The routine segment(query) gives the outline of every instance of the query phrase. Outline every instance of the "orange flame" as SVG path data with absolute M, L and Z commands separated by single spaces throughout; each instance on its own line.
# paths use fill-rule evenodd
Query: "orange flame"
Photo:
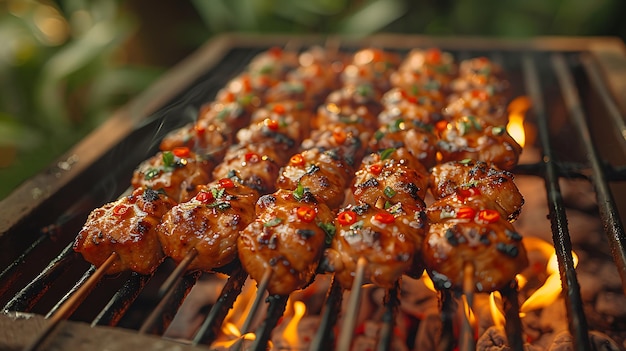
M 509 117 L 509 122 L 507 126 L 507 131 L 516 141 L 520 146 L 524 147 L 526 140 L 525 132 L 524 127 L 524 120 L 526 111 L 531 107 L 531 102 L 529 98 L 525 96 L 521 96 L 516 98 L 510 103 L 508 107 Z
M 494 326 L 500 328 L 504 328 L 505 324 L 505 319 L 504 314 L 501 310 L 497 301 L 501 301 L 501 295 L 499 291 L 495 291 L 490 294 L 489 299 L 490 311 L 492 319 L 494 323 Z
M 477 320 L 471 307 L 467 299 L 466 295 L 462 295 L 461 297 L 465 316 L 471 326 L 474 327 L 476 326 L 476 322 Z
M 295 349 L 299 346 L 299 342 L 298 325 L 300 321 L 306 312 L 306 306 L 304 302 L 300 301 L 295 301 L 293 304 L 293 308 L 294 312 L 293 316 L 288 323 L 283 332 L 283 338 L 288 344 L 290 349 Z
M 421 278 L 421 279 L 426 287 L 432 291 L 435 292 L 437 292 L 437 290 L 435 289 L 433 281 L 431 279 L 427 273 L 428 272 L 424 272 Z
M 527 312 L 539 309 L 544 308 L 557 300 L 562 290 L 557 258 L 554 247 L 542 240 L 535 238 L 529 237 L 524 239 L 524 244 L 527 250 L 535 250 L 539 251 L 547 257 L 549 257 L 546 267 L 546 271 L 549 275 L 542 286 L 539 287 L 520 307 L 520 317 L 524 317 Z M 575 268 L 578 263 L 578 257 L 576 253 L 572 251 L 572 257 Z

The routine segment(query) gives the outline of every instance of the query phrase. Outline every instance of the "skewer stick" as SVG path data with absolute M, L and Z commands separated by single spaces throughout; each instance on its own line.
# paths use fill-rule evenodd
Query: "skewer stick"
M 363 257 L 359 257 L 356 268 L 355 276 L 352 287 L 341 329 L 341 333 L 338 340 L 338 350 L 349 350 L 353 336 L 362 295 L 362 286 L 364 281 L 365 271 L 367 260 Z
M 268 285 L 273 273 L 272 267 L 268 267 L 265 271 L 263 276 L 257 287 L 257 293 L 255 299 L 245 320 L 241 328 L 241 333 L 242 335 L 249 332 L 250 327 L 263 298 Z
M 273 274 L 271 267 L 267 267 L 261 280 L 258 284 L 256 296 L 243 324 L 240 330 L 242 337 L 239 338 L 231 348 L 232 350 L 237 351 L 241 351 L 243 347 L 244 340 L 243 335 L 249 332 L 250 327 L 262 300 L 270 280 Z
M 176 267 L 160 287 L 157 293 L 158 298 L 162 298 L 167 293 L 184 274 L 192 261 L 195 259 L 199 252 L 193 246 L 179 263 Z
M 463 270 L 463 293 L 466 299 L 466 304 L 464 304 L 463 318 L 461 331 L 460 346 L 460 351 L 471 351 L 475 350 L 476 344 L 474 338 L 474 333 L 469 316 L 472 310 L 474 295 L 474 281 L 475 265 L 470 261 L 464 263 Z
M 41 333 L 34 339 L 32 343 L 27 346 L 23 351 L 34 351 L 54 332 L 61 321 L 69 317 L 77 307 L 86 297 L 92 290 L 108 270 L 118 258 L 117 252 L 113 252 L 102 265 L 99 266 L 95 271 L 75 293 L 61 306 L 58 309 L 55 313 L 50 316 L 48 323 Z

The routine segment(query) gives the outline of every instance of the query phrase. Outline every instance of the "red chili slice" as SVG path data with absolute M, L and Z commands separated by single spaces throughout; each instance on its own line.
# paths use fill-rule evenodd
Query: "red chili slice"
M 223 178 L 218 181 L 220 187 L 225 188 L 233 188 L 235 185 L 233 181 L 231 179 L 227 178 Z
M 235 100 L 235 94 L 232 92 L 227 92 L 224 97 L 224 101 L 227 102 L 234 102 Z
M 279 125 L 278 121 L 274 120 L 268 118 L 264 120 L 264 124 L 271 130 L 275 131 L 279 129 Z
M 492 223 L 496 222 L 500 219 L 500 215 L 498 211 L 490 209 L 487 209 L 479 211 L 478 216 L 480 220 L 488 223 Z
M 203 135 L 206 131 L 206 129 L 203 125 L 197 124 L 195 124 L 194 127 L 194 129 L 197 135 L 199 136 Z
M 469 207 L 462 207 L 456 210 L 456 218 L 461 219 L 473 219 L 476 213 L 476 212 L 473 208 Z
M 436 122 L 435 127 L 439 132 L 443 131 L 447 128 L 448 124 L 448 121 L 444 120 L 439 120 L 441 121 Z
M 305 160 L 303 156 L 300 154 L 294 154 L 290 159 L 290 165 L 297 166 L 302 166 L 305 164 Z
M 481 100 L 487 100 L 489 96 L 488 95 L 486 91 L 476 89 L 472 91 L 472 97 L 477 98 Z
M 128 212 L 129 208 L 128 206 L 121 204 L 117 204 L 113 209 L 113 214 L 117 216 L 123 216 Z
M 357 219 L 357 215 L 354 211 L 348 210 L 346 211 L 340 212 L 337 216 L 337 221 L 342 225 L 350 225 L 355 223 Z
M 311 222 L 315 219 L 316 213 L 314 209 L 308 206 L 302 206 L 297 209 L 297 215 L 300 220 L 306 223 L 310 223 Z
M 175 147 L 172 151 L 172 153 L 176 156 L 180 158 L 184 158 L 189 157 L 190 153 L 190 149 L 187 147 Z
M 469 197 L 472 196 L 480 195 L 481 194 L 479 189 L 475 187 L 471 187 L 469 188 L 458 188 L 456 192 L 459 198 L 464 199 Z
M 374 164 L 370 166 L 369 169 L 370 172 L 375 175 L 379 175 L 382 171 L 382 167 L 383 168 L 381 164 Z
M 260 158 L 260 156 L 256 153 L 252 152 L 248 152 L 245 154 L 245 158 L 246 162 L 255 163 L 259 162 Z
M 377 213 L 374 217 L 374 219 L 382 223 L 383 223 L 387 224 L 392 223 L 395 221 L 395 217 L 391 214 L 387 212 L 379 212 L 381 213 Z
M 243 78 L 242 79 L 242 85 L 244 92 L 249 92 L 253 89 L 252 88 L 251 82 L 249 77 L 245 77 Z
M 279 58 L 282 54 L 283 51 L 281 47 L 278 47 L 277 46 L 270 48 L 268 51 L 271 56 L 275 58 Z
M 212 194 L 213 193 L 201 191 L 203 192 L 199 192 L 195 197 L 198 201 L 205 204 L 214 201 L 214 198 Z
M 408 98 L 407 96 L 407 101 L 411 103 L 415 103 L 413 104 L 417 103 L 417 97 L 413 96 L 409 96 Z
M 346 141 L 347 137 L 347 135 L 344 131 L 340 130 L 338 131 L 333 131 L 332 135 L 337 144 L 342 144 Z
M 430 64 L 436 64 L 440 63 L 441 59 L 441 54 L 442 54 L 440 50 L 436 48 L 430 48 L 425 54 L 425 61 Z
M 276 104 L 275 106 L 274 104 L 272 111 L 280 115 L 285 114 L 286 110 L 284 106 L 280 104 Z

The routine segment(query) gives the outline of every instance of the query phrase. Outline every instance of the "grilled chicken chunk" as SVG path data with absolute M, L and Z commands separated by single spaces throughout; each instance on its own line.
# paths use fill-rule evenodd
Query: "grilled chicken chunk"
M 390 148 L 406 148 L 424 167 L 429 168 L 435 165 L 437 160 L 437 136 L 431 132 L 429 127 L 418 122 L 405 121 L 401 118 L 389 124 L 383 126 L 376 131 L 369 145 L 373 151 L 379 151 Z
M 232 178 L 236 178 L 243 184 L 257 191 L 262 194 L 272 192 L 275 188 L 275 181 L 278 175 L 280 168 L 278 160 L 281 159 L 274 150 L 272 144 L 257 144 L 237 145 L 230 148 L 224 158 L 223 162 L 216 166 L 213 172 L 213 179 Z
M 505 126 L 489 126 L 483 127 L 478 118 L 473 116 L 465 116 L 447 124 L 441 132 L 438 147 L 442 157 L 442 162 L 455 161 L 459 161 L 467 159 L 482 161 L 493 164 L 500 169 L 510 170 L 517 164 L 522 148 L 507 132 Z
M 149 274 L 155 270 L 164 257 L 157 236 L 156 230 L 164 214 L 177 204 L 171 198 L 151 189 L 142 187 L 135 190 L 131 195 L 105 205 L 92 211 L 83 227 L 76 238 L 73 247 L 75 251 L 81 253 L 85 260 L 97 266 L 102 265 L 113 252 L 117 253 L 117 259 L 105 273 L 112 274 L 127 270 L 129 270 L 142 274 Z
M 345 192 L 350 176 L 351 170 L 339 156 L 332 151 L 323 151 L 319 149 L 310 149 L 298 154 L 294 155 L 286 166 L 282 168 L 276 183 L 277 188 L 296 191 L 296 190 L 309 192 L 317 199 L 332 208 L 337 208 L 343 203 L 345 196 Z
M 456 194 L 457 198 L 463 199 L 468 198 L 481 198 L 488 202 L 493 204 L 503 217 L 511 221 L 517 218 L 521 210 L 524 200 L 522 195 L 514 182 L 514 175 L 509 172 L 490 167 L 487 163 L 478 161 L 445 162 L 432 168 L 430 176 L 430 185 L 433 196 L 438 199 Z
M 365 279 L 379 286 L 389 288 L 404 274 L 409 274 L 413 276 L 420 276 L 423 271 L 423 265 L 420 253 L 422 242 L 428 228 L 424 207 L 414 206 L 399 203 L 385 210 L 366 204 L 355 206 L 350 205 L 340 210 L 334 221 L 336 232 L 329 249 L 325 252 L 325 268 L 335 273 L 335 276 L 344 288 L 351 288 L 355 274 L 358 259 L 362 257 L 367 260 L 365 272 Z
M 169 196 L 176 202 L 183 202 L 195 195 L 195 187 L 209 182 L 213 163 L 199 156 L 186 147 L 179 147 L 172 150 L 160 152 L 140 164 L 134 173 L 131 183 L 134 188 L 146 187 L 165 192 Z
M 158 228 L 158 236 L 164 253 L 176 262 L 180 262 L 192 248 L 196 249 L 198 254 L 188 267 L 189 270 L 196 270 L 209 271 L 214 268 L 228 264 L 237 257 L 236 243 L 240 232 L 255 218 L 254 207 L 259 195 L 255 190 L 226 178 L 224 178 L 200 187 L 197 195 L 189 201 L 177 205 L 167 212 Z
M 460 201 L 452 195 L 437 201 L 427 209 L 430 227 L 423 246 L 423 254 L 428 272 L 438 289 L 463 288 L 464 268 L 467 263 L 474 265 L 474 281 L 476 292 L 490 292 L 503 287 L 514 279 L 528 264 L 528 260 L 521 236 L 507 220 L 496 210 L 490 207 L 490 203 L 481 199 L 473 199 L 469 201 Z
M 360 169 L 356 172 L 352 185 L 352 190 L 355 200 L 374 206 L 378 203 L 389 204 L 403 203 L 411 206 L 424 206 L 423 200 L 428 187 L 428 172 L 404 149 L 390 149 L 369 155 L 363 162 Z
M 323 228 L 327 228 L 332 222 L 332 214 L 328 206 L 322 203 L 317 203 L 312 194 L 308 192 L 301 194 L 281 189 L 273 194 L 261 196 L 256 205 L 256 219 L 241 232 L 238 242 L 239 258 L 244 268 L 254 280 L 260 281 L 267 270 L 271 270 L 272 274 L 267 290 L 272 294 L 286 295 L 309 284 L 313 279 L 323 252 L 327 234 Z

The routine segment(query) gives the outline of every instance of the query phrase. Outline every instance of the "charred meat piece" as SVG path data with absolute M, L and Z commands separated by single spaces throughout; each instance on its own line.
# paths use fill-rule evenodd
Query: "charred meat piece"
M 319 129 L 312 131 L 310 137 L 304 140 L 301 145 L 301 150 L 307 150 L 317 148 L 324 151 L 332 151 L 345 161 L 345 163 L 353 169 L 357 167 L 364 155 L 367 143 L 372 135 L 371 131 L 365 128 L 361 125 L 353 124 L 344 124 L 339 122 L 323 126 Z
M 131 183 L 134 188 L 146 187 L 165 192 L 169 196 L 177 202 L 183 202 L 195 195 L 195 187 L 209 182 L 211 171 L 214 166 L 212 162 L 199 156 L 186 147 L 179 147 L 169 151 L 158 152 L 156 155 L 141 163 L 135 171 Z
M 388 149 L 378 153 L 372 154 L 365 159 L 360 168 L 356 173 L 352 185 L 352 190 L 355 200 L 374 206 L 378 205 L 387 206 L 399 203 L 415 206 L 424 206 L 423 200 L 428 187 L 428 173 L 412 156 L 402 149 Z
M 425 125 L 417 121 L 406 121 L 402 119 L 398 119 L 393 122 L 381 127 L 374 133 L 374 137 L 369 144 L 370 148 L 374 151 L 379 151 L 391 148 L 406 148 L 427 169 L 435 165 L 437 160 L 437 145 L 438 141 L 436 135 L 431 132 L 432 126 Z
M 169 133 L 162 140 L 160 146 L 160 151 L 171 151 L 177 148 L 184 147 L 188 148 L 197 154 L 205 158 L 217 160 L 221 159 L 224 155 L 227 149 L 226 145 L 231 144 L 231 139 L 220 129 L 214 125 L 207 124 L 205 121 L 199 121 L 197 122 L 188 124 Z
M 381 209 L 365 204 L 354 206 L 350 205 L 340 210 L 334 221 L 336 232 L 331 244 L 331 248 L 326 250 L 324 264 L 326 269 L 334 272 L 341 285 L 348 289 L 352 286 L 358 259 L 363 256 L 367 261 L 365 272 L 365 279 L 379 286 L 389 288 L 404 274 L 408 274 L 419 277 L 423 271 L 423 265 L 420 253 L 423 239 L 428 229 L 424 207 L 412 206 L 399 203 L 387 209 Z
M 345 196 L 345 190 L 351 175 L 351 169 L 338 154 L 331 150 L 327 151 L 323 151 L 319 149 L 311 149 L 292 156 L 288 164 L 282 168 L 276 183 L 277 188 L 296 191 L 301 193 L 306 192 L 310 193 L 317 199 L 332 208 L 337 208 L 343 203 Z
M 279 162 L 280 158 L 274 150 L 272 144 L 249 144 L 247 145 L 236 145 L 229 149 L 222 163 L 216 166 L 213 172 L 214 179 L 230 178 L 238 181 L 262 194 L 272 192 L 275 188 L 275 181 L 278 175 L 280 169 Z
M 251 125 L 238 131 L 237 136 L 240 145 L 255 144 L 270 144 L 274 145 L 273 149 L 279 157 L 278 162 L 284 164 L 292 154 L 294 154 L 302 141 L 309 132 L 310 112 L 303 109 L 302 105 L 295 102 L 284 102 L 280 103 L 268 104 L 267 106 L 256 111 L 253 116 Z
M 478 118 L 473 116 L 466 116 L 448 123 L 440 132 L 440 139 L 438 143 L 438 147 L 442 157 L 441 162 L 458 161 L 469 159 L 486 162 L 492 164 L 501 169 L 510 170 L 517 164 L 522 148 L 507 132 L 505 126 L 483 126 Z
M 430 185 L 433 196 L 437 199 L 455 195 L 461 201 L 467 198 L 481 198 L 490 203 L 500 212 L 503 217 L 511 221 L 517 218 L 521 210 L 524 200 L 522 195 L 514 182 L 514 175 L 507 171 L 500 170 L 480 161 L 460 161 L 444 163 L 436 166 L 431 170 L 430 179 Z
M 390 76 L 396 69 L 400 62 L 400 58 L 398 54 L 374 48 L 368 48 L 357 51 L 354 55 L 351 62 L 344 69 L 341 75 L 341 80 L 344 86 L 357 86 L 366 83 L 371 84 L 377 92 L 382 93 L 390 89 Z
M 189 270 L 196 270 L 209 271 L 214 268 L 220 267 L 233 261 L 237 256 L 237 240 L 240 231 L 244 229 L 254 218 L 254 207 L 259 196 L 257 192 L 228 178 L 224 178 L 199 188 L 198 194 L 189 201 L 174 206 L 170 211 L 166 213 L 158 229 L 158 236 L 164 253 L 178 263 L 183 259 L 192 248 L 196 249 L 198 254 L 188 267 Z
M 466 91 L 478 88 L 487 88 L 492 90 L 496 95 L 502 93 L 508 88 L 509 84 L 505 79 L 503 70 L 500 66 L 486 57 L 478 57 L 464 60 L 459 63 L 459 76 L 451 84 L 451 91 L 458 92 Z
M 459 202 L 453 197 L 447 197 L 438 201 L 427 210 L 431 224 L 423 246 L 423 254 L 428 273 L 438 289 L 463 288 L 464 268 L 466 264 L 473 264 L 475 273 L 473 279 L 476 291 L 483 292 L 490 292 L 503 287 L 510 283 L 529 263 L 521 235 L 517 233 L 512 225 L 485 201 L 473 200 L 468 203 Z
M 485 127 L 489 125 L 494 126 L 506 126 L 508 122 L 508 115 L 506 109 L 506 99 L 500 95 L 494 95 L 493 89 L 485 88 L 477 88 L 449 96 L 447 105 L 443 109 L 443 114 L 447 120 L 453 120 L 467 116 L 477 116 L 480 123 Z
M 458 68 L 451 53 L 443 51 L 437 48 L 431 48 L 427 49 L 412 49 L 406 56 L 400 65 L 397 71 L 392 74 L 390 78 L 393 86 L 408 89 L 415 87 L 423 87 L 432 84 L 436 84 L 438 90 L 442 90 L 446 91 L 451 79 L 457 75 Z
M 238 240 L 238 246 L 239 258 L 244 268 L 255 280 L 260 281 L 268 269 L 273 273 L 267 288 L 270 294 L 286 295 L 309 284 L 313 279 L 323 253 L 329 227 L 333 220 L 331 211 L 325 204 L 316 202 L 315 198 L 308 192 L 300 195 L 288 190 L 280 190 L 272 194 L 262 196 L 256 204 L 256 219 L 242 231 Z
M 378 116 L 378 121 L 380 125 L 384 125 L 392 123 L 399 119 L 401 119 L 422 125 L 433 125 L 443 118 L 441 114 L 441 109 L 444 105 L 444 97 L 439 90 L 429 91 L 421 91 L 410 92 L 406 90 L 398 88 L 393 88 L 384 94 L 382 98 L 382 102 L 384 109 Z
M 97 266 L 102 265 L 113 252 L 117 253 L 117 259 L 105 273 L 112 274 L 128 270 L 143 274 L 149 274 L 155 270 L 164 257 L 156 232 L 158 226 L 164 214 L 177 204 L 172 199 L 154 190 L 143 187 L 135 190 L 131 195 L 105 205 L 92 211 L 83 227 L 76 238 L 74 244 L 74 250 L 82 254 L 85 260 Z
M 329 94 L 325 102 L 318 108 L 317 113 L 312 122 L 313 129 L 319 129 L 326 125 L 340 123 L 348 125 L 361 125 L 365 128 L 371 130 L 377 128 L 378 124 L 377 119 L 378 114 L 382 111 L 382 106 L 380 102 L 381 95 L 375 91 L 372 85 L 368 83 L 364 83 L 356 86 L 347 86 L 334 91 Z

